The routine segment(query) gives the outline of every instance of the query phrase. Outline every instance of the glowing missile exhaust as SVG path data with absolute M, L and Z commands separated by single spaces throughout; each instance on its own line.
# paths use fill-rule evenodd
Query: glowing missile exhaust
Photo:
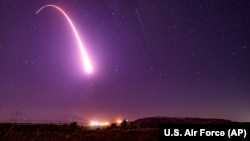
M 92 66 L 89 58 L 86 51 L 85 52 L 84 46 L 75 27 L 73 23 L 66 13 L 59 7 L 55 5 L 46 5 L 42 7 L 35 13 L 37 14 L 42 10 L 47 7 L 51 7 L 55 8 L 61 12 L 65 17 L 70 25 L 72 29 L 74 34 L 79 46 L 80 51 L 82 58 L 83 65 L 85 70 L 87 73 L 91 73 L 93 71 L 93 67 Z

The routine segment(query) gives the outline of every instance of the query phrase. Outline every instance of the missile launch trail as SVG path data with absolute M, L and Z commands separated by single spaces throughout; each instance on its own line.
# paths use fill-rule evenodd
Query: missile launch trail
M 85 50 L 84 46 L 81 40 L 76 28 L 75 27 L 73 23 L 67 14 L 59 7 L 55 5 L 46 5 L 42 7 L 38 10 L 37 10 L 36 14 L 37 14 L 43 10 L 43 9 L 47 7 L 51 7 L 55 8 L 61 12 L 65 17 L 70 25 L 72 29 L 74 34 L 79 46 L 80 51 L 82 58 L 83 65 L 86 72 L 87 73 L 91 73 L 93 71 L 93 67 L 92 66 L 89 58 L 86 51 Z

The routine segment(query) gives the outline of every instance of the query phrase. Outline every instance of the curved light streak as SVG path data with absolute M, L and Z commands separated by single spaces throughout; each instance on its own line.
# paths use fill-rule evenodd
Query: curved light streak
M 65 17 L 70 25 L 73 31 L 75 36 L 78 43 L 82 58 L 83 65 L 85 70 L 87 73 L 91 73 L 93 71 L 93 67 L 92 66 L 89 58 L 86 51 L 85 52 L 84 46 L 75 27 L 73 23 L 66 13 L 59 7 L 55 5 L 46 5 L 42 7 L 35 13 L 37 14 L 42 10 L 47 7 L 51 7 L 55 8 L 61 12 Z

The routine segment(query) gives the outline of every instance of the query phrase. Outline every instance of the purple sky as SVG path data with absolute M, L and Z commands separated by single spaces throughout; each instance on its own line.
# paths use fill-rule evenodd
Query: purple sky
M 73 120 L 81 122 L 92 120 L 105 120 L 110 121 L 120 118 L 126 118 L 132 120 L 139 118 L 153 116 L 159 116 L 221 118 L 239 121 L 250 121 L 250 25 L 250 2 L 246 0 L 162 0 L 151 1 L 137 0 L 56 0 L 33 1 L 29 0 L 5 0 L 0 2 L 0 121 L 43 122 L 67 122 Z M 52 8 L 46 8 L 37 15 L 34 13 L 45 4 L 54 4 L 62 8 L 72 19 L 79 33 L 93 64 L 94 72 L 87 75 L 82 68 L 80 52 L 74 35 L 67 21 L 60 12 Z

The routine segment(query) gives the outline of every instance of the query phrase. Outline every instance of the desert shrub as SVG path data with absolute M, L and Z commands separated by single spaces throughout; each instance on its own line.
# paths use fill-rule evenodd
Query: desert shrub
M 117 127 L 116 124 L 117 123 L 112 123 L 110 127 L 112 129 Z
M 75 128 L 77 127 L 77 122 L 72 122 L 70 125 L 70 127 Z
M 125 118 L 120 125 L 120 126 L 124 128 L 127 127 L 127 120 Z

